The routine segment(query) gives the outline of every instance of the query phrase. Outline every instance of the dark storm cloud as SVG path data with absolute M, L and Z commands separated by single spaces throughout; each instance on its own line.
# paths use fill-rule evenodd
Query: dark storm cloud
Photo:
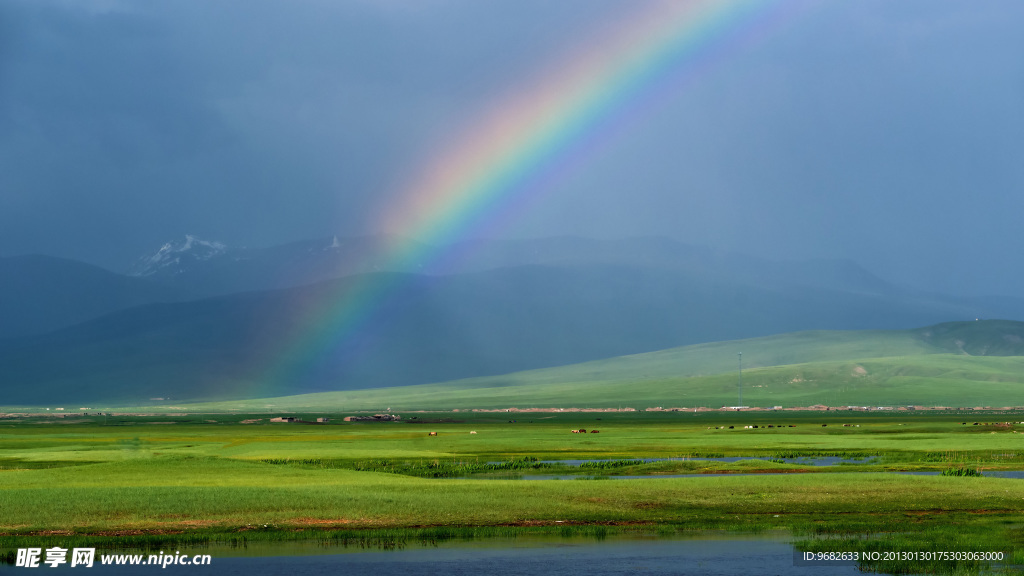
M 793 23 L 756 47 L 705 73 L 656 115 L 594 162 L 595 169 L 580 175 L 573 189 L 575 202 L 536 227 L 538 232 L 556 220 L 573 226 L 668 234 L 690 241 L 778 258 L 847 257 L 895 280 L 933 289 L 984 293 L 1024 291 L 1024 280 L 1011 265 L 1017 258 L 1013 245 L 1024 198 L 1019 192 L 1024 182 L 1024 89 L 1024 41 L 1015 29 L 1022 7 L 1006 3 L 990 3 L 962 8 L 955 4 L 863 2 L 820 4 L 800 13 Z M 587 197 L 599 186 L 627 191 L 602 206 L 589 203 Z
M 7 65 L 11 77 L 4 90 L 2 117 L 16 128 L 2 137 L 5 197 L 23 210 L 7 212 L 3 241 L 6 246 L 36 234 L 47 236 L 50 249 L 76 242 L 94 243 L 101 238 L 156 224 L 153 217 L 172 210 L 175 202 L 186 204 L 197 197 L 186 187 L 172 191 L 176 171 L 189 168 L 207 151 L 202 148 L 230 140 L 199 92 L 196 79 L 167 42 L 170 31 L 165 22 L 137 12 L 94 11 L 69 4 L 24 3 L 15 12 L 22 26 L 12 60 Z
M 14 0 L 0 5 L 0 255 L 36 252 L 75 257 L 123 270 L 138 254 L 187 232 L 236 244 L 264 245 L 321 235 L 375 233 L 376 215 L 401 197 L 400 187 L 504 94 L 515 93 L 566 52 L 579 51 L 595 27 L 628 20 L 637 5 L 627 0 L 518 2 L 462 0 L 226 1 L 165 2 Z M 684 81 L 591 156 L 512 224 L 492 233 L 509 236 L 662 234 L 686 241 L 778 258 L 845 257 L 903 283 L 966 292 L 1024 292 L 1024 279 L 1013 264 L 1024 180 L 1024 38 L 1018 33 L 1024 5 L 1008 2 L 868 2 L 791 2 L 793 17 L 691 78 L 681 65 Z
M 459 115 L 480 106 L 505 85 L 509 74 L 523 73 L 537 55 L 559 44 L 567 22 L 581 23 L 578 2 L 541 11 L 551 18 L 536 20 L 531 7 L 447 2 L 24 2 L 8 3 L 5 20 L 19 29 L 4 57 L 5 83 L 0 119 L 9 129 L 0 138 L 4 167 L 0 185 L 5 189 L 0 240 L 4 254 L 38 251 L 72 256 L 116 267 L 165 240 L 189 232 L 239 243 L 266 244 L 317 234 L 371 232 L 373 210 L 413 168 L 414 158 L 424 157 L 458 129 Z

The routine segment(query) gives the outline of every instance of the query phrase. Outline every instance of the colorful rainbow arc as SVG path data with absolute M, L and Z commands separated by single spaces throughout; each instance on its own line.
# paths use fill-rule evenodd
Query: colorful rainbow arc
M 528 88 L 493 107 L 482 121 L 474 123 L 455 146 L 441 154 L 408 186 L 396 209 L 386 215 L 380 226 L 422 243 L 401 241 L 388 248 L 386 269 L 411 270 L 440 256 L 449 245 L 509 206 L 545 189 L 544 178 L 557 173 L 575 150 L 586 147 L 608 126 L 628 115 L 638 103 L 649 101 L 666 79 L 698 74 L 703 62 L 719 50 L 757 33 L 763 26 L 776 20 L 778 2 L 767 0 L 668 0 L 654 3 L 624 23 L 617 22 L 588 44 L 588 52 L 565 59 Z M 368 275 L 350 283 L 340 291 L 308 306 L 303 332 L 291 340 L 287 350 L 264 376 L 281 384 L 357 331 L 400 286 L 399 275 Z

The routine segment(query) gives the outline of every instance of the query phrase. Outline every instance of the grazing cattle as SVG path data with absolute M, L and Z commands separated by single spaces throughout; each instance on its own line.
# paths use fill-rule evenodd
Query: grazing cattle
M 590 433 L 598 433 L 601 431 L 597 430 L 591 430 Z
M 570 431 L 573 433 L 578 435 L 579 431 L 578 429 L 574 429 Z
M 470 433 L 468 434 L 475 435 L 478 433 L 476 431 L 470 431 Z
M 430 432 L 429 431 L 428 436 L 437 436 L 437 432 Z
M 734 427 L 735 426 L 731 425 L 727 427 L 730 429 L 734 429 Z
M 827 424 L 822 424 L 821 427 L 827 427 Z
M 587 430 L 585 429 L 581 429 L 580 428 L 579 433 L 587 433 Z

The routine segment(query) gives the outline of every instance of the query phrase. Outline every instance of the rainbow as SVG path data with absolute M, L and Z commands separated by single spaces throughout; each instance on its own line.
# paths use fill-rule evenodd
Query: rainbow
M 583 161 L 593 149 L 639 116 L 656 112 L 658 100 L 676 92 L 681 82 L 691 81 L 723 54 L 744 45 L 785 16 L 785 8 L 776 0 L 668 0 L 645 4 L 625 22 L 617 21 L 598 31 L 582 51 L 559 60 L 535 81 L 489 108 L 482 118 L 470 124 L 450 148 L 441 152 L 405 187 L 393 209 L 382 217 L 379 228 L 419 242 L 398 241 L 387 248 L 386 269 L 409 270 L 443 257 L 446 246 L 495 225 L 542 195 L 557 180 Z M 304 307 L 300 333 L 287 338 L 290 346 L 264 378 L 282 385 L 355 334 L 402 285 L 401 275 L 366 275 Z

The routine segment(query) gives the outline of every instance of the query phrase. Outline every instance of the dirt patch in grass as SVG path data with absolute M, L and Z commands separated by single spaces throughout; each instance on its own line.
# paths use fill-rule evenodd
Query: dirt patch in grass
M 522 521 L 496 524 L 493 526 L 510 527 L 537 527 L 560 526 L 653 526 L 658 523 L 647 521 L 629 521 L 625 520 L 621 521 L 605 521 L 551 520 L 524 520 Z
M 176 528 L 180 527 L 185 528 L 198 528 L 218 525 L 219 522 L 212 520 L 187 520 L 183 519 L 183 520 L 168 521 L 159 523 L 160 524 Z
M 347 525 L 353 522 L 351 519 L 344 518 L 336 519 L 322 519 L 305 517 L 303 518 L 294 518 L 283 523 L 290 526 L 313 526 L 324 527 Z
M 0 536 L 26 536 L 30 537 L 51 536 L 90 536 L 109 537 L 140 536 L 155 535 L 155 536 L 184 534 L 184 530 L 157 529 L 123 529 L 119 530 L 82 531 L 82 532 L 66 530 L 40 531 L 27 532 L 22 534 L 0 533 Z

